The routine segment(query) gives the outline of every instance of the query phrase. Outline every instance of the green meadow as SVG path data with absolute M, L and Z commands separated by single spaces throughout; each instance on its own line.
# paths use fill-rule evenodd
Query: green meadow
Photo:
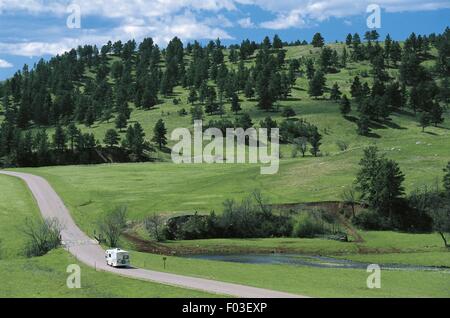
M 233 263 L 171 257 L 167 257 L 166 266 L 164 270 L 162 256 L 135 252 L 132 256 L 136 265 L 155 270 L 176 273 L 249 285 L 314 297 L 403 297 L 450 297 L 450 272 L 400 271 L 382 271 L 381 282 L 381 289 L 367 289 L 367 283 L 368 274 L 365 270 L 347 269 L 336 269 L 318 268 L 284 265 L 258 265 Z
M 23 225 L 23 221 L 27 218 L 32 219 L 40 218 L 37 207 L 30 193 L 23 182 L 18 179 L 0 175 L 0 238 L 1 242 L 0 253 L 0 279 L 1 283 L 0 298 L 20 297 L 31 298 L 41 297 L 90 298 L 139 297 L 147 298 L 170 297 L 184 298 L 189 297 L 218 297 L 211 294 L 148 282 L 130 279 L 103 272 L 98 272 L 77 262 L 69 253 L 62 249 L 51 252 L 43 257 L 25 258 L 22 253 L 26 238 L 20 229 Z M 79 264 L 81 269 L 81 289 L 69 289 L 66 283 L 68 276 L 67 267 L 72 264 Z

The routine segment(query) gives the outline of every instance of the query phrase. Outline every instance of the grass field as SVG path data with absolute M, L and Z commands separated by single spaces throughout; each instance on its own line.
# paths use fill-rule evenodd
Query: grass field
M 22 252 L 25 239 L 20 230 L 25 218 L 35 219 L 40 217 L 36 206 L 31 195 L 23 182 L 18 179 L 1 175 L 0 180 L 0 238 L 2 242 L 2 254 L 0 258 L 0 278 L 1 284 L 0 297 L 93 297 L 145 297 L 149 298 L 164 297 L 214 297 L 215 295 L 170 286 L 119 277 L 108 273 L 98 272 L 81 264 L 81 289 L 69 289 L 66 285 L 67 275 L 66 270 L 68 265 L 77 264 L 76 260 L 65 251 L 61 249 L 50 253 L 46 256 L 28 259 L 22 256 Z
M 264 253 L 277 252 L 284 252 L 320 255 L 337 255 L 366 254 L 370 253 L 375 254 L 396 253 L 400 254 L 419 253 L 441 253 L 443 258 L 448 257 L 447 264 L 450 259 L 450 253 L 443 247 L 443 243 L 438 234 L 411 234 L 391 232 L 366 232 L 360 231 L 361 235 L 366 242 L 360 243 L 353 242 L 345 243 L 323 239 L 276 238 L 270 239 L 225 239 L 205 240 L 177 241 L 165 243 L 169 247 L 179 250 L 185 249 L 202 252 L 206 251 L 212 253 L 238 253 L 244 251 L 251 251 Z
M 0 260 L 0 278 L 2 285 L 0 292 L 0 298 L 4 297 L 37 298 L 43 297 L 83 298 L 191 298 L 219 297 L 215 295 L 143 281 L 130 279 L 103 272 L 98 272 L 81 264 L 81 289 L 67 289 L 66 281 L 68 277 L 66 270 L 68 265 L 77 264 L 77 261 L 64 250 L 56 250 L 43 257 L 28 259 L 16 259 Z
M 1 250 L 2 259 L 13 259 L 23 256 L 23 250 L 26 239 L 20 229 L 26 219 L 33 219 L 40 218 L 40 214 L 31 194 L 23 182 L 15 178 L 2 175 L 0 177 L 0 230 Z
M 400 271 L 382 271 L 382 288 L 378 290 L 369 290 L 366 286 L 367 273 L 362 270 L 343 270 L 310 268 L 285 265 L 260 265 L 238 264 L 168 257 L 166 271 L 176 273 L 214 279 L 318 297 L 450 297 L 450 274 L 419 271 L 410 272 Z M 442 266 L 448 266 L 448 251 L 442 248 L 442 243 L 437 235 L 432 234 L 422 235 L 403 234 L 390 232 L 368 232 L 363 234 L 366 244 L 344 243 L 315 239 L 310 240 L 300 239 L 223 240 L 210 240 L 175 242 L 167 243 L 183 247 L 202 247 L 210 251 L 239 250 L 267 250 L 289 248 L 302 253 L 319 253 L 323 255 L 336 255 L 348 259 L 383 263 L 388 262 Z M 162 257 L 157 255 L 132 252 L 132 259 L 135 266 L 164 271 Z M 358 255 L 362 250 L 373 254 Z
M 159 271 L 165 271 L 243 284 L 317 297 L 450 297 L 450 273 L 440 273 L 420 271 L 382 271 L 382 289 L 372 290 L 368 289 L 366 283 L 369 274 L 365 270 L 309 268 L 285 265 L 262 265 L 242 264 L 170 257 L 167 258 L 165 270 L 161 256 L 134 252 L 132 255 L 133 261 L 136 265 Z

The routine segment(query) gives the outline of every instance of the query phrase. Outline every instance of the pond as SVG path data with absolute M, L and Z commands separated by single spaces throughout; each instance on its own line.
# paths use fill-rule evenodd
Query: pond
M 289 254 L 253 254 L 231 255 L 206 255 L 191 255 L 185 256 L 186 258 L 206 260 L 237 263 L 250 264 L 286 265 L 300 266 L 320 268 L 353 269 L 361 269 L 366 270 L 370 263 L 366 263 L 328 257 L 311 255 Z M 403 264 L 379 264 L 382 270 L 405 270 L 416 271 L 420 270 L 425 271 L 444 271 L 450 273 L 450 269 L 438 267 Z

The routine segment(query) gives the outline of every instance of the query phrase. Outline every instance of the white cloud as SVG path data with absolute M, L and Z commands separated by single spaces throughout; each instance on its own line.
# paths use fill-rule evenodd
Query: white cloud
M 304 18 L 299 10 L 294 10 L 287 14 L 280 13 L 275 20 L 264 22 L 259 25 L 263 28 L 277 30 L 286 29 L 295 27 L 299 28 L 307 25 Z
M 1 59 L 0 60 L 0 68 L 10 68 L 14 66 L 14 65 L 5 60 Z
M 383 9 L 388 12 L 421 11 L 438 10 L 436 9 L 450 8 L 450 1 L 446 0 L 433 0 L 429 1 L 423 0 L 379 0 L 375 1 L 371 0 L 279 0 L 275 1 L 271 0 L 236 0 L 236 2 L 255 5 L 276 15 L 275 19 L 261 23 L 261 27 L 271 29 L 285 29 L 295 27 L 299 28 L 308 25 L 310 21 L 323 21 L 331 17 L 343 18 L 365 13 L 368 5 L 376 2 Z
M 134 38 L 138 41 L 146 37 L 152 37 L 157 44 L 166 45 L 173 37 L 177 36 L 186 41 L 196 39 L 233 39 L 224 29 L 234 26 L 223 14 L 211 15 L 201 18 L 198 12 L 205 11 L 218 12 L 222 10 L 236 10 L 233 1 L 225 0 L 160 0 L 146 1 L 138 0 L 120 1 L 116 0 L 106 1 L 94 0 L 88 1 L 74 0 L 81 4 L 81 14 L 117 19 L 117 26 L 107 30 L 103 29 L 92 29 L 68 30 L 65 25 L 56 32 L 48 33 L 48 25 L 43 25 L 40 30 L 33 30 L 30 34 L 42 36 L 34 36 L 32 40 L 26 39 L 28 34 L 23 35 L 21 42 L 15 43 L 0 43 L 0 53 L 4 53 L 23 56 L 35 56 L 60 54 L 79 45 L 88 44 L 104 45 L 109 40 L 115 41 L 120 40 L 125 41 Z M 65 5 L 72 1 L 12 0 L 0 0 L 0 15 L 17 11 L 25 11 L 38 17 L 50 14 L 68 16 Z
M 376 3 L 389 12 L 413 11 L 432 10 L 444 8 L 450 8 L 450 4 L 448 0 L 276 0 L 235 0 L 236 3 L 255 5 L 265 10 L 277 13 L 287 13 L 293 10 L 301 10 L 305 14 L 311 14 L 320 15 L 321 10 L 323 15 L 336 16 L 350 16 L 355 14 L 364 12 L 366 7 L 370 4 Z
M 146 1 L 140 0 L 111 0 L 107 1 L 101 0 L 0 0 L 0 12 L 24 11 L 35 14 L 44 13 L 50 13 L 65 16 L 68 5 L 73 3 L 80 4 L 82 15 L 94 15 L 111 18 L 161 17 L 179 13 L 185 10 L 217 12 L 222 10 L 231 11 L 236 10 L 238 4 L 253 5 L 274 13 L 287 14 L 293 10 L 299 10 L 301 15 L 306 15 L 320 19 L 332 16 L 338 17 L 349 16 L 364 12 L 368 4 L 374 3 L 378 4 L 388 12 L 431 10 L 446 8 L 450 8 L 450 2 L 446 0 L 341 0 L 223 0 L 150 0 Z
M 221 38 L 232 40 L 232 36 L 225 30 L 236 24 L 243 28 L 254 28 L 258 27 L 277 30 L 306 27 L 331 17 L 344 18 L 360 14 L 365 14 L 366 8 L 374 0 L 177 0 L 70 0 L 0 0 L 0 16 L 5 15 L 13 16 L 18 12 L 32 15 L 43 21 L 50 15 L 63 18 L 68 16 L 67 9 L 69 4 L 75 3 L 81 6 L 81 15 L 111 19 L 116 26 L 106 31 L 102 28 L 89 30 L 69 31 L 64 25 L 59 28 L 43 24 L 41 29 L 23 30 L 23 36 L 16 36 L 20 43 L 0 43 L 0 52 L 24 56 L 54 55 L 83 44 L 94 44 L 101 45 L 110 40 L 127 40 L 131 38 L 139 40 L 145 37 L 153 37 L 156 42 L 163 45 L 176 35 L 184 40 Z M 431 10 L 450 8 L 450 0 L 376 0 L 375 2 L 388 12 Z M 239 18 L 245 11 L 245 5 L 252 5 L 273 14 L 276 18 L 257 24 L 249 15 Z M 223 13 L 232 11 L 238 16 L 237 21 L 230 21 Z M 46 31 L 52 27 L 56 29 L 50 33 Z
M 249 17 L 245 18 L 244 18 L 237 21 L 238 25 L 245 29 L 254 28 L 256 27 L 251 18 Z
M 121 39 L 127 39 L 131 38 L 142 39 L 143 37 L 150 36 L 158 43 L 163 44 L 167 44 L 173 37 L 177 36 L 183 40 L 204 39 L 232 39 L 232 36 L 222 29 L 214 25 L 219 25 L 227 27 L 229 21 L 219 17 L 207 19 L 200 21 L 196 17 L 192 12 L 185 12 L 184 14 L 155 19 L 150 19 L 143 23 L 125 24 L 113 30 L 111 36 L 114 35 Z
M 157 44 L 165 45 L 176 36 L 185 41 L 196 39 L 232 39 L 232 36 L 216 25 L 225 26 L 232 24 L 224 17 L 218 17 L 201 20 L 197 19 L 195 14 L 189 11 L 187 11 L 182 14 L 172 16 L 158 17 L 142 19 L 128 19 L 118 26 L 108 30 L 84 29 L 76 30 L 78 36 L 70 37 L 64 34 L 60 36 L 56 35 L 51 35 L 56 39 L 49 41 L 47 38 L 42 41 L 26 41 L 14 43 L 6 43 L 0 42 L 0 53 L 29 57 L 47 55 L 54 55 L 61 54 L 80 45 L 89 44 L 103 45 L 110 41 L 127 41 L 133 38 L 139 41 L 146 37 L 152 37 Z
M 110 18 L 145 17 L 160 17 L 177 13 L 186 9 L 198 11 L 210 11 L 217 12 L 221 10 L 226 10 L 230 11 L 236 9 L 234 0 L 150 0 L 146 1 L 140 0 L 110 0 L 106 1 L 102 0 L 0 0 L 0 12 L 22 11 L 35 14 L 46 13 L 50 13 L 58 15 L 65 15 L 67 8 L 70 4 L 77 4 L 80 6 L 82 15 L 95 15 Z

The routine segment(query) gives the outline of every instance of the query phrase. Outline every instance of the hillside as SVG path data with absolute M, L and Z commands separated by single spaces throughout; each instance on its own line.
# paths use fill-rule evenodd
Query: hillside
M 212 121 L 236 125 L 244 114 L 248 114 L 256 128 L 269 116 L 280 125 L 284 119 L 283 110 L 292 108 L 295 113 L 291 119 L 302 118 L 317 126 L 323 139 L 320 151 L 324 157 L 342 152 L 337 142 L 353 150 L 372 143 L 410 137 L 419 143 L 422 136 L 428 142 L 428 136 L 420 133 L 420 115 L 412 115 L 416 103 L 431 115 L 434 110 L 421 106 L 435 100 L 445 107 L 445 88 L 441 75 L 437 73 L 438 45 L 429 43 L 439 40 L 425 37 L 427 47 L 415 63 L 431 75 L 438 90 L 426 100 L 413 101 L 410 96 L 413 88 L 428 89 L 400 77 L 401 62 L 386 59 L 381 67 L 386 78 L 381 80 L 374 72 L 374 60 L 378 53 L 386 54 L 384 41 L 364 43 L 359 46 L 362 56 L 355 56 L 357 51 L 351 44 L 331 44 L 324 47 L 337 56 L 326 57 L 324 49 L 309 45 L 280 47 L 263 53 L 264 43 L 238 47 L 225 48 L 212 42 L 205 48 L 189 44 L 181 54 L 182 45 L 176 38 L 167 49 L 160 51 L 149 38 L 140 44 L 137 53 L 135 43 L 130 41 L 117 50 L 116 43 L 98 49 L 88 46 L 54 59 L 48 63 L 41 62 L 31 72 L 27 67 L 2 86 L 3 104 L 8 104 L 3 113 L 8 114 L 21 130 L 34 132 L 30 139 L 45 127 L 47 131 L 47 148 L 52 149 L 55 124 L 63 129 L 59 133 L 62 144 L 53 146 L 66 151 L 66 155 L 50 153 L 43 159 L 14 163 L 14 157 L 21 157 L 7 139 L 16 134 L 4 126 L 3 160 L 21 166 L 72 163 L 89 163 L 67 153 L 75 143 L 76 152 L 81 153 L 87 149 L 77 146 L 83 134 L 92 134 L 98 145 L 108 148 L 104 141 L 106 131 L 116 129 L 120 136 L 119 142 L 127 141 L 128 145 L 123 146 L 125 152 L 130 153 L 132 145 L 126 139 L 127 119 L 118 126 L 117 121 L 122 115 L 129 117 L 128 124 L 140 123 L 146 139 L 152 144 L 147 146 L 150 153 L 139 153 L 133 157 L 139 161 L 154 160 L 170 161 L 170 155 L 158 149 L 153 141 L 155 125 L 161 118 L 164 122 L 168 139 L 175 128 L 184 127 L 192 128 L 191 110 L 194 105 L 203 109 L 203 120 L 205 125 Z M 360 103 L 353 97 L 352 110 L 344 119 L 339 113 L 340 103 L 328 100 L 334 83 L 338 85 L 341 93 L 352 97 L 351 87 L 356 76 L 371 87 L 376 83 L 401 83 L 406 91 L 393 92 L 403 99 L 380 118 L 378 114 L 370 114 L 367 133 L 357 134 L 358 122 L 361 117 Z M 310 79 L 308 75 L 309 61 L 316 75 L 326 62 L 330 70 L 325 72 L 325 85 L 318 97 L 309 93 Z M 271 84 L 277 85 L 280 96 L 268 97 L 269 109 L 259 108 L 262 98 L 257 90 L 268 91 Z M 189 96 L 193 89 L 198 100 L 204 84 L 215 94 L 211 101 L 189 103 Z M 429 127 L 425 133 L 445 137 L 448 126 L 445 120 L 449 115 L 445 114 L 440 117 L 439 127 Z M 270 66 L 268 83 L 260 83 L 259 70 L 264 64 Z M 282 158 L 292 158 L 293 140 L 282 145 Z M 236 93 L 239 99 L 241 110 L 235 115 L 231 109 L 231 99 Z M 33 86 L 40 85 L 39 94 L 31 93 L 31 82 L 36 82 Z M 72 121 L 79 130 L 70 135 L 68 128 Z M 392 42 L 410 50 L 411 38 L 406 43 Z M 168 76 L 173 77 L 166 92 L 162 91 Z M 245 49 L 251 51 L 241 59 L 234 57 Z M 248 86 L 254 96 L 249 99 L 243 86 Z M 292 84 L 283 83 L 283 75 L 293 79 Z M 26 151 L 34 154 L 40 150 L 30 146 Z M 282 64 L 274 65 L 281 54 Z M 72 74 L 62 71 L 67 65 Z M 119 156 L 118 161 L 131 160 Z M 207 69 L 197 70 L 204 64 Z M 144 92 L 150 95 L 139 98 Z M 175 143 L 168 140 L 168 147 Z M 214 110 L 208 114 L 208 106 Z
M 246 41 L 225 48 L 218 40 L 202 47 L 199 43 L 183 44 L 177 37 L 163 50 L 150 40 L 109 43 L 101 48 L 85 46 L 23 70 L 0 86 L 3 113 L 0 131 L 0 163 L 2 167 L 43 176 L 64 200 L 78 226 L 91 237 L 101 238 L 102 226 L 118 208 L 126 208 L 118 245 L 131 250 L 133 262 L 138 267 L 183 274 L 314 296 L 389 296 L 448 296 L 448 273 L 441 268 L 433 272 L 419 270 L 385 271 L 386 287 L 379 290 L 362 289 L 368 273 L 363 269 L 307 268 L 285 264 L 267 265 L 223 263 L 206 259 L 185 259 L 172 254 L 295 253 L 326 256 L 379 264 L 389 263 L 448 268 L 448 251 L 439 235 L 450 230 L 437 227 L 439 219 L 430 217 L 436 211 L 448 211 L 448 196 L 442 186 L 445 167 L 449 161 L 450 115 L 447 110 L 450 32 L 448 28 L 443 34 L 424 36 L 412 35 L 404 41 L 381 40 L 370 31 L 365 42 L 355 33 L 344 43 L 327 43 L 318 34 L 312 44 L 295 45 L 267 38 L 261 43 Z M 250 127 L 280 128 L 282 142 L 279 173 L 261 176 L 259 164 L 174 164 L 171 159 L 171 132 L 177 128 L 192 128 L 194 119 L 203 119 L 205 126 L 225 128 Z M 13 257 L 0 261 L 0 267 L 18 266 L 49 271 L 71 260 L 61 250 L 36 260 Z M 8 225 L 22 222 L 9 212 L 1 232 L 18 239 L 3 239 L 9 250 L 21 248 L 23 238 Z M 151 285 L 145 293 L 182 296 L 190 291 Z M 355 215 L 348 215 L 343 193 L 356 186 L 354 202 L 360 207 Z M 187 217 L 173 239 L 167 239 L 168 223 L 178 216 Z M 17 206 L 19 201 L 29 202 L 17 196 L 14 208 L 22 216 L 35 214 L 34 207 Z M 332 214 L 320 209 L 321 202 L 336 201 L 341 210 Z M 268 204 L 252 204 L 246 199 L 258 189 Z M 365 167 L 370 173 L 367 189 L 355 180 Z M 23 191 L 19 183 L 2 192 L 7 198 Z M 295 206 L 299 203 L 314 203 L 315 208 L 277 209 L 281 205 Z M 92 282 L 100 286 L 107 277 L 90 271 Z M 166 231 L 162 238 L 148 224 L 152 219 Z M 167 256 L 168 267 L 163 267 L 162 256 L 146 253 L 156 251 Z M 22 281 L 31 274 L 15 273 L 14 281 Z M 136 291 L 142 287 L 124 280 L 124 284 Z M 370 158 L 370 147 L 375 145 L 379 151 Z M 99 292 L 92 287 L 85 296 L 95 295 Z M 354 239 L 355 230 L 361 240 Z

